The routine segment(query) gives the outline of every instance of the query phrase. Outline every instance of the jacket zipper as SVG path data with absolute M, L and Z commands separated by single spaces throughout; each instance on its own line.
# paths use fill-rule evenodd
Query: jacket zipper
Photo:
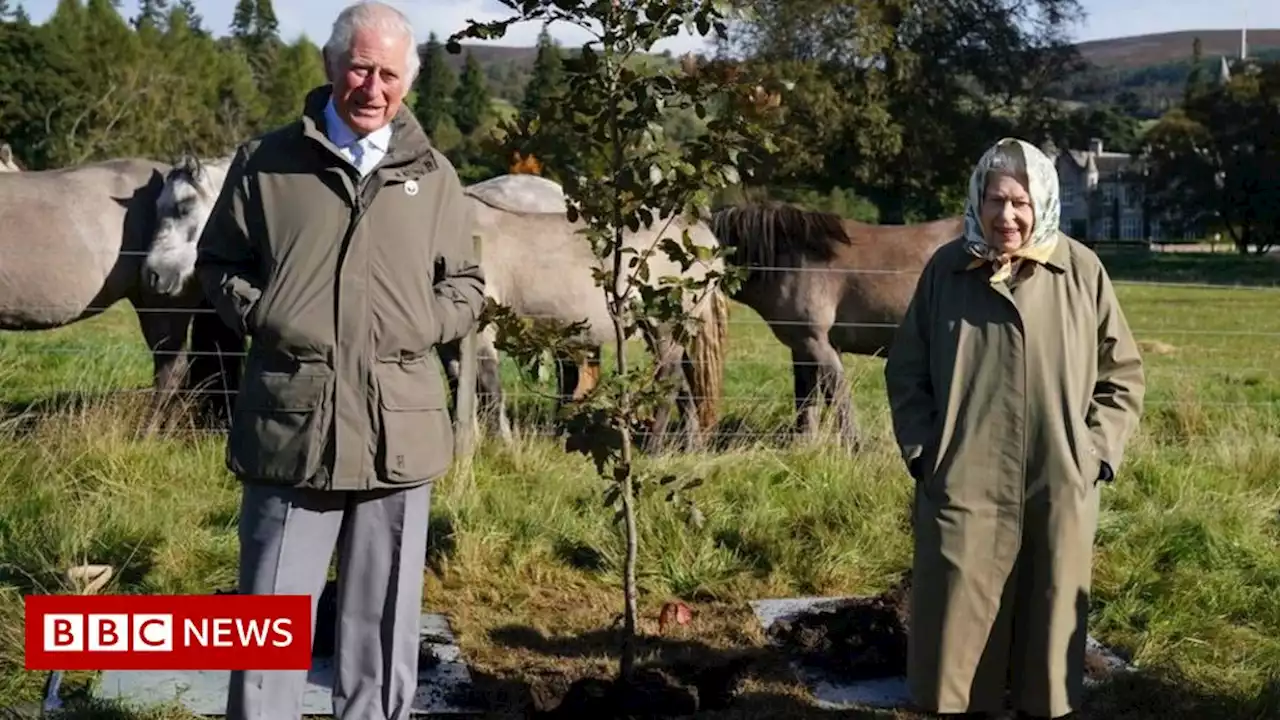
M 339 266 L 337 270 L 338 277 L 335 282 L 335 320 L 334 333 L 333 374 L 335 379 L 333 403 L 334 407 L 334 419 L 332 428 L 334 448 L 335 475 L 337 470 L 337 450 L 338 440 L 337 405 L 338 385 L 341 381 L 341 321 L 340 317 L 342 304 L 341 295 L 341 278 L 352 240 L 362 218 L 368 208 L 364 202 L 359 183 L 353 185 L 354 209 L 346 229 L 340 249 Z M 364 471 L 363 458 L 361 471 L 362 479 L 361 489 L 367 489 L 371 486 Z M 336 481 L 336 477 L 330 477 L 330 490 Z

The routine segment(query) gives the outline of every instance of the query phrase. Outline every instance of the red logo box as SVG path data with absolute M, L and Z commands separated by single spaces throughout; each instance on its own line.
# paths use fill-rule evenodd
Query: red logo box
M 26 670 L 303 670 L 311 667 L 311 597 L 304 595 L 111 595 L 91 596 L 55 595 L 24 597 Z

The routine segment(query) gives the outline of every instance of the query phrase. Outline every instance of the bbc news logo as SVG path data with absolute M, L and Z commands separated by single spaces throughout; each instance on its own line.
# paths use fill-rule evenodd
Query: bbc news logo
M 311 662 L 311 598 L 304 595 L 201 595 L 135 596 L 25 596 L 25 667 L 29 670 L 271 670 L 310 669 Z

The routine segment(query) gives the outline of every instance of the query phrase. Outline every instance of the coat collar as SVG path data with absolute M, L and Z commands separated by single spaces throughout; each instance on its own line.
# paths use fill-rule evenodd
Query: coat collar
M 1051 255 L 1042 263 L 1047 267 L 1059 273 L 1064 272 L 1070 267 L 1070 238 L 1059 231 L 1058 240 Z M 977 258 L 963 250 L 955 254 L 955 262 L 954 271 L 963 272 L 988 266 L 991 264 L 981 258 Z
M 386 125 L 379 129 L 362 137 L 358 136 L 338 115 L 331 95 L 324 107 L 325 133 L 333 144 L 340 148 L 348 146 L 358 141 L 362 141 L 385 154 L 389 149 L 392 132 L 391 124 Z
M 384 173 L 388 179 L 404 180 L 417 178 L 436 169 L 435 152 L 428 137 L 409 108 L 403 103 L 387 127 L 390 131 L 386 155 L 375 171 Z M 325 109 L 332 96 L 332 84 L 326 84 L 312 89 L 306 95 L 301 119 L 302 133 L 330 152 L 335 162 L 343 159 L 337 146 L 328 136 Z

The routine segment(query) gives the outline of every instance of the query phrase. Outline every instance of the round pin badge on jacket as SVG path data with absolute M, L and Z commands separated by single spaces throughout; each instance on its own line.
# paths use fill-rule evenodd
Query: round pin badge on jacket
M 405 183 L 404 188 L 407 195 L 413 196 L 417 194 L 419 190 L 418 184 L 414 180 L 410 180 Z

